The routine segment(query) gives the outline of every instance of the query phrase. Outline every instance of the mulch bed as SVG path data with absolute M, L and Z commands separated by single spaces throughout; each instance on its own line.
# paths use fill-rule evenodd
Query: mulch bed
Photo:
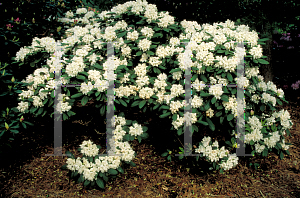
M 125 115 L 135 111 L 126 119 L 141 121 L 148 120 L 148 132 L 151 137 L 139 143 L 136 139 L 130 143 L 137 156 L 133 161 L 137 167 L 128 167 L 125 172 L 107 183 L 105 190 L 98 189 L 91 189 L 83 187 L 83 183 L 78 184 L 70 178 L 67 170 L 61 170 L 60 167 L 66 163 L 67 157 L 52 157 L 44 155 L 54 153 L 53 146 L 53 120 L 46 116 L 42 118 L 29 115 L 25 118 L 30 122 L 35 122 L 33 126 L 21 131 L 12 143 L 12 149 L 5 149 L 1 156 L 1 173 L 0 180 L 1 186 L 0 197 L 7 197 L 165 197 L 284 197 L 300 197 L 300 183 L 299 160 L 300 154 L 299 139 L 300 135 L 299 124 L 299 118 L 300 110 L 297 102 L 291 102 L 280 107 L 289 111 L 294 126 L 290 130 L 292 137 L 286 137 L 286 142 L 292 143 L 289 150 L 290 156 L 286 155 L 281 161 L 276 153 L 271 153 L 265 158 L 255 156 L 249 161 L 260 164 L 257 170 L 248 166 L 249 157 L 240 157 L 238 166 L 222 174 L 217 171 L 208 171 L 209 164 L 199 159 L 200 166 L 193 166 L 194 157 L 179 160 L 177 156 L 172 157 L 172 162 L 159 155 L 167 149 L 163 148 L 178 148 L 181 143 L 168 143 L 167 139 L 173 139 L 169 137 L 173 131 L 169 133 L 170 126 L 165 120 L 159 121 L 158 115 L 149 118 L 149 112 L 143 113 L 133 108 L 126 110 Z M 98 118 L 100 110 L 95 111 L 95 105 L 93 99 L 83 108 L 78 102 L 74 110 L 78 114 L 63 122 L 63 137 L 63 145 L 62 152 L 71 151 L 75 157 L 81 156 L 77 149 L 83 140 L 91 139 L 95 143 L 105 148 L 105 133 L 101 130 L 105 125 L 104 121 Z M 165 132 L 165 139 L 160 135 Z M 171 153 L 179 153 L 176 149 Z M 200 132 L 207 133 L 205 129 Z

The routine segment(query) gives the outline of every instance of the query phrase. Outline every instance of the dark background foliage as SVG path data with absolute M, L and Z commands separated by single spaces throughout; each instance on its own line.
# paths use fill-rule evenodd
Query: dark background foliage
M 60 0 L 26 0 L 16 1 L 6 1 L 0 5 L 0 13 L 2 13 L 2 19 L 0 22 L 0 40 L 1 44 L 0 71 L 1 80 L 0 95 L 1 99 L 6 102 L 2 104 L 0 110 L 6 114 L 5 108 L 16 107 L 18 103 L 17 98 L 24 84 L 20 82 L 28 75 L 41 66 L 43 62 L 49 56 L 45 56 L 40 52 L 25 59 L 25 63 L 21 66 L 12 59 L 16 53 L 22 47 L 31 45 L 32 39 L 36 37 L 40 38 L 50 36 L 58 41 L 65 32 L 64 24 L 58 21 L 58 17 L 64 17 L 64 13 L 69 10 L 76 11 L 76 9 L 84 5 L 94 8 L 101 13 L 102 11 L 111 9 L 113 6 L 127 2 L 126 0 L 116 0 L 110 1 L 100 0 L 94 1 L 86 0 L 80 1 L 76 0 L 72 1 Z M 274 32 L 278 28 L 288 31 L 295 35 L 299 32 L 299 20 L 296 19 L 300 4 L 295 1 L 271 1 L 263 0 L 259 1 L 231 0 L 225 1 L 221 0 L 201 1 L 188 0 L 183 2 L 176 0 L 147 0 L 148 3 L 157 5 L 158 11 L 168 11 L 174 17 L 177 22 L 185 19 L 188 21 L 197 21 L 199 24 L 219 22 L 224 22 L 228 19 L 235 21 L 239 21 L 238 24 L 247 24 L 252 29 L 261 33 L 260 38 L 268 37 L 270 40 L 264 48 L 264 55 L 267 55 L 270 64 L 260 71 L 265 75 L 268 71 L 272 73 L 276 69 L 271 66 L 274 59 L 275 49 L 272 44 Z M 0 120 L 0 133 L 11 129 L 5 129 L 4 122 L 10 123 L 15 119 L 19 124 L 19 117 L 12 119 L 10 117 Z M 299 51 L 298 45 L 295 45 L 295 49 L 288 51 L 281 50 L 279 54 L 286 58 L 286 54 L 295 54 L 294 59 Z M 284 68 L 288 68 L 293 69 L 292 65 Z M 18 17 L 21 21 L 15 21 Z M 9 28 L 8 24 L 14 27 Z M 271 80 L 274 78 L 270 75 Z M 57 27 L 61 27 L 60 31 Z

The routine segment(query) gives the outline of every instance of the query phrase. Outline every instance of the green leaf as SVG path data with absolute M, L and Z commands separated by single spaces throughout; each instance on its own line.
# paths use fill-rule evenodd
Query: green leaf
M 161 155 L 163 157 L 164 157 L 168 155 L 168 152 L 166 152 Z
M 168 110 L 169 108 L 170 110 L 170 107 L 166 105 L 164 105 L 160 107 L 159 110 L 164 109 Z
M 264 149 L 262 155 L 264 157 L 266 157 L 268 153 L 267 149 Z
M 173 114 L 172 118 L 175 122 L 177 119 L 177 114 Z
M 220 117 L 222 114 L 221 110 L 220 112 L 219 110 L 215 115 L 216 117 Z
M 209 125 L 207 122 L 201 121 L 198 120 L 197 122 L 206 126 Z
M 67 120 L 68 118 L 68 117 L 64 112 L 63 114 L 63 120 Z
M 85 80 L 86 78 L 86 77 L 81 75 L 77 75 L 76 78 L 79 79 Z
M 82 93 L 79 93 L 72 95 L 71 98 L 77 98 L 83 95 Z
M 135 167 L 137 165 L 135 163 L 131 161 L 130 164 L 131 166 Z
M 138 51 L 136 54 L 136 56 L 141 56 L 142 55 L 142 51 Z
M 205 82 L 206 83 L 207 83 L 207 79 L 202 73 L 200 76 L 201 80 Z
M 233 78 L 231 74 L 229 73 L 227 73 L 227 77 L 230 82 L 232 82 Z
M 280 159 L 283 159 L 284 157 L 284 155 L 282 151 L 280 153 Z
M 37 114 L 38 115 L 42 113 L 43 112 L 43 108 L 40 108 Z
M 181 135 L 182 133 L 182 128 L 180 128 L 177 132 L 178 135 Z
M 230 121 L 234 118 L 234 115 L 233 114 L 229 114 L 227 117 L 227 120 Z
M 232 143 L 229 141 L 225 141 L 225 143 L 231 147 L 232 147 Z
M 146 104 L 146 100 L 144 100 L 139 103 L 139 107 L 140 109 Z
M 204 110 L 207 111 L 210 107 L 209 101 L 208 100 L 204 107 Z
M 104 104 L 100 110 L 100 114 L 103 116 L 105 112 L 106 109 Z
M 84 96 L 81 101 L 82 106 L 85 106 L 83 105 L 87 104 L 88 100 L 88 97 L 86 96 Z
M 117 169 L 120 173 L 124 174 L 124 169 L 123 171 L 122 167 L 119 166 Z
M 155 53 L 151 51 L 150 51 L 145 52 L 149 55 L 154 55 Z
M 70 158 L 75 159 L 74 155 L 69 151 L 66 151 L 65 155 L 66 153 L 67 155 L 67 157 Z M 70 153 L 70 157 L 69 155 Z
M 208 122 L 209 126 L 209 127 L 213 132 L 215 130 L 215 126 L 210 119 L 206 117 L 206 121 Z
M 104 173 L 103 176 L 102 176 L 105 181 L 107 182 L 108 180 L 108 178 Z
M 211 101 L 212 105 L 213 104 L 215 103 L 217 99 L 214 97 L 213 97 Z
M 141 102 L 139 101 L 134 101 L 131 106 L 132 107 L 136 106 Z
M 119 173 L 114 169 L 109 169 L 108 172 L 110 175 L 117 175 Z
M 226 95 L 222 95 L 221 98 L 223 101 L 228 102 L 229 102 L 229 97 Z
M 22 121 L 22 125 L 26 130 L 27 127 L 26 126 Z
M 170 113 L 172 112 L 168 112 L 168 113 L 163 114 L 158 117 L 163 118 L 164 118 L 172 114 Z
M 196 125 L 192 125 L 193 130 L 198 132 L 198 127 Z
M 167 158 L 171 163 L 171 156 L 170 154 Z
M 269 62 L 263 59 L 258 59 L 258 62 L 262 64 L 269 64 Z
M 200 96 L 205 97 L 212 96 L 208 93 L 204 93 L 202 90 L 200 93 Z
M 119 100 L 123 106 L 127 107 L 127 106 L 126 102 L 121 99 L 119 99 Z
M 98 97 L 99 96 L 101 92 L 97 91 L 96 93 L 95 91 L 95 96 Z
M 99 187 L 103 189 L 104 189 L 104 183 L 102 179 L 101 178 L 97 178 L 96 182 Z
M 261 105 L 260 108 L 261 111 L 263 112 L 265 109 L 265 105 Z

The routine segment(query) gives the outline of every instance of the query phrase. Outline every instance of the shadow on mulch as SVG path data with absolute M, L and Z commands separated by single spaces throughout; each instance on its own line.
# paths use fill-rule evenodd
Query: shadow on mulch
M 144 140 L 140 143 L 136 140 L 129 142 L 137 155 L 133 161 L 137 167 L 129 167 L 126 163 L 125 174 L 117 175 L 115 179 L 110 179 L 103 190 L 96 185 L 96 189 L 83 187 L 83 183 L 77 184 L 74 179 L 70 179 L 69 171 L 60 169 L 66 162 L 67 156 L 44 156 L 48 154 L 54 154 L 53 133 L 54 120 L 49 117 L 35 117 L 28 115 L 24 119 L 34 123 L 34 126 L 30 126 L 25 130 L 20 131 L 12 143 L 12 148 L 5 149 L 1 155 L 1 174 L 0 181 L 2 185 L 0 197 L 138 197 L 262 197 L 300 197 L 299 146 L 299 119 L 300 109 L 296 103 L 289 103 L 280 107 L 289 111 L 293 124 L 291 131 L 292 137 L 286 137 L 286 142 L 292 143 L 289 150 L 291 155 L 286 155 L 282 161 L 276 153 L 269 153 L 267 158 L 257 157 L 240 157 L 238 166 L 222 174 L 217 171 L 209 171 L 210 164 L 200 158 L 198 162 L 192 156 L 180 160 L 174 154 L 179 152 L 178 148 L 183 147 L 182 142 L 184 142 L 183 135 L 177 136 L 176 131 L 170 131 L 171 125 L 169 118 L 160 119 L 159 115 L 148 111 L 144 113 L 137 107 L 126 108 L 121 107 L 120 111 L 124 112 L 126 119 L 135 120 L 142 124 L 144 121 L 148 121 L 148 130 L 149 138 Z M 93 100 L 83 107 L 78 103 L 71 110 L 78 113 L 63 123 L 62 152 L 71 151 L 75 157 L 83 156 L 77 150 L 82 141 L 91 139 L 96 144 L 106 148 L 105 123 L 100 117 L 99 109 L 95 109 L 95 101 Z M 206 127 L 195 133 L 195 140 L 202 137 L 209 132 Z M 173 156 L 171 162 L 160 155 L 169 148 Z M 249 162 L 261 164 L 257 170 L 249 166 Z M 216 132 L 211 136 L 222 142 L 221 136 Z M 223 129 L 227 127 L 219 125 L 215 127 Z M 220 143 L 220 147 L 225 144 Z M 100 152 L 105 151 L 101 148 Z

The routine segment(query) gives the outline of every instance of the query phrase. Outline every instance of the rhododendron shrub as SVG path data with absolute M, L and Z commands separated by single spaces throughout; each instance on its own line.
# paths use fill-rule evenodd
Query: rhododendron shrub
M 212 163 L 214 168 L 221 171 L 230 169 L 238 165 L 238 156 L 230 150 L 236 146 L 238 136 L 235 132 L 237 124 L 242 127 L 242 123 L 237 123 L 237 115 L 244 115 L 244 124 L 245 130 L 244 141 L 246 148 L 251 148 L 251 154 L 266 156 L 274 147 L 282 160 L 284 151 L 288 154 L 289 143 L 285 143 L 285 133 L 290 134 L 289 130 L 292 125 L 289 113 L 283 110 L 276 111 L 276 104 L 282 105 L 282 101 L 288 102 L 284 99 L 284 92 L 271 82 L 265 83 L 259 72 L 259 67 L 263 64 L 269 64 L 264 58 L 261 45 L 268 39 L 259 39 L 256 31 L 250 31 L 248 26 L 243 25 L 235 26 L 234 22 L 228 20 L 224 23 L 202 24 L 185 20 L 179 23 L 167 12 L 158 12 L 156 6 L 145 1 L 137 0 L 118 5 L 97 15 L 92 11 L 88 12 L 86 8 L 79 8 L 76 13 L 66 12 L 66 18 L 60 19 L 67 24 L 72 24 L 76 20 L 76 26 L 68 29 L 64 38 L 61 42 L 62 71 L 60 84 L 79 84 L 74 94 L 64 87 L 66 94 L 59 95 L 61 101 L 56 109 L 61 114 L 64 121 L 76 113 L 71 111 L 75 101 L 81 101 L 83 105 L 93 98 L 96 98 L 96 107 L 100 109 L 100 114 L 104 116 L 107 104 L 113 101 L 116 108 L 123 106 L 128 108 L 137 106 L 144 111 L 159 112 L 161 119 L 167 119 L 173 125 L 170 129 L 179 136 L 185 133 L 185 125 L 191 126 L 191 133 L 201 133 L 203 127 L 208 126 L 211 131 L 216 131 L 216 127 L 226 123 L 231 128 L 225 128 L 218 132 L 232 136 L 221 149 L 217 139 L 213 142 L 211 136 L 206 136 L 201 139 L 193 139 L 194 143 L 200 145 L 193 149 L 195 153 Z M 124 158 L 112 156 L 106 158 L 97 156 L 97 147 L 93 146 L 91 142 L 85 142 L 81 146 L 82 154 L 86 155 L 83 162 L 79 159 L 75 160 L 74 156 L 68 160 L 68 168 L 74 172 L 74 176 L 81 175 L 79 181 L 85 180 L 95 182 L 103 188 L 103 178 L 106 182 L 108 174 L 115 175 L 115 171 L 120 166 L 120 159 L 130 164 L 135 155 L 129 145 L 124 143 L 137 137 L 139 141 L 151 135 L 151 131 L 145 133 L 148 127 L 141 127 L 138 123 L 124 120 L 124 113 L 114 117 L 114 140 L 110 139 L 110 143 L 115 141 L 117 154 L 125 154 Z M 53 39 L 47 37 L 42 39 L 34 38 L 31 47 L 22 47 L 16 56 L 16 61 L 24 61 L 26 57 L 39 51 L 50 54 L 47 64 L 38 69 L 24 80 L 30 86 L 20 94 L 19 112 L 45 114 L 48 109 L 50 114 L 55 95 L 54 90 L 59 84 L 56 84 L 53 73 L 56 69 L 55 47 L 58 43 Z M 115 98 L 107 99 L 108 79 L 113 79 L 114 85 Z M 191 81 L 191 97 L 188 104 L 185 99 L 186 89 L 185 83 L 189 77 Z M 237 95 L 237 87 L 227 85 L 235 85 L 244 89 L 244 101 L 239 101 Z M 238 77 L 237 66 L 242 58 L 244 62 L 244 75 Z M 107 58 L 110 42 L 114 48 L 114 54 Z M 184 77 L 189 68 L 191 76 Z M 242 47 L 237 47 L 237 43 L 243 43 Z M 166 152 L 161 155 L 166 156 L 170 153 Z M 185 112 L 189 107 L 192 112 Z M 82 150 L 86 146 L 90 149 Z M 108 70 L 113 69 L 113 74 Z M 126 149 L 131 151 L 126 154 Z M 170 154 L 167 158 L 171 160 Z

